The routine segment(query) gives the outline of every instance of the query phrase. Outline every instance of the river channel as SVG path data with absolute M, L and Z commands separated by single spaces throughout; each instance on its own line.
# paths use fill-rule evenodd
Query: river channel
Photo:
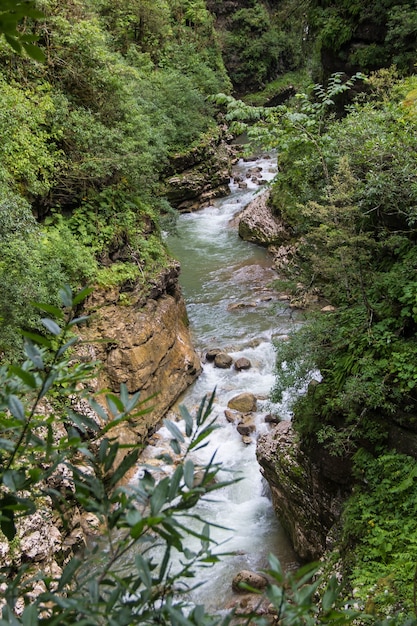
M 216 461 L 221 463 L 227 481 L 231 476 L 241 478 L 240 482 L 215 493 L 216 502 L 200 503 L 199 514 L 216 525 L 226 526 L 229 530 L 214 529 L 211 533 L 220 544 L 218 552 L 233 552 L 212 569 L 202 571 L 201 578 L 208 581 L 194 592 L 193 600 L 215 610 L 224 607 L 232 599 L 231 584 L 233 576 L 241 569 L 259 570 L 267 566 L 267 556 L 271 551 L 280 559 L 284 567 L 294 567 L 296 557 L 283 530 L 275 516 L 266 486 L 260 473 L 255 454 L 257 436 L 270 428 L 264 418 L 271 410 L 287 420 L 290 416 L 286 404 L 271 406 L 268 397 L 274 382 L 274 353 L 273 340 L 283 339 L 294 327 L 294 320 L 288 307 L 278 300 L 271 284 L 276 276 L 266 249 L 240 240 L 233 219 L 264 187 L 245 177 L 254 166 L 261 167 L 263 180 L 270 181 L 275 175 L 274 160 L 266 156 L 253 162 L 240 160 L 234 168 L 234 179 L 239 176 L 248 183 L 244 190 L 231 179 L 229 196 L 214 201 L 212 205 L 197 212 L 180 216 L 178 226 L 179 236 L 171 236 L 167 241 L 171 254 L 182 263 L 181 284 L 187 308 L 193 340 L 203 362 L 203 372 L 195 383 L 180 400 L 193 415 L 203 396 L 217 389 L 213 413 L 220 428 L 212 434 L 209 444 L 200 454 L 198 462 L 207 462 L 216 450 Z M 257 431 L 250 445 L 245 445 L 234 425 L 227 422 L 224 412 L 230 399 L 241 392 L 252 392 L 258 399 L 258 410 L 255 417 Z M 234 358 L 247 357 L 253 366 L 248 370 L 239 372 L 234 369 L 218 369 L 204 359 L 206 351 L 212 348 L 220 348 Z M 165 428 L 158 432 L 159 437 L 170 437 Z

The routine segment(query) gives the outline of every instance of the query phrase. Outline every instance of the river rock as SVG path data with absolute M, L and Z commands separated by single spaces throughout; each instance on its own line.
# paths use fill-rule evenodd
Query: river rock
M 247 585 L 254 589 L 259 590 L 265 589 L 268 584 L 267 578 L 263 575 L 250 570 L 242 570 L 237 573 L 233 579 L 232 584 L 232 588 L 235 592 L 242 593 L 247 593 L 248 590 L 241 587 L 241 584 Z
M 219 348 L 214 348 L 209 350 L 208 350 L 205 355 L 205 357 L 206 361 L 210 362 L 214 361 L 216 356 L 223 351 Z
M 259 177 L 261 172 L 262 172 L 262 168 L 261 166 L 257 166 L 247 170 L 246 174 L 246 178 Z
M 253 442 L 253 438 L 247 435 L 243 435 L 242 438 L 242 443 L 246 445 L 251 445 Z
M 282 421 L 270 432 L 259 437 L 257 441 L 257 457 L 262 473 L 270 486 L 273 505 L 278 518 L 287 532 L 300 559 L 309 561 L 318 559 L 329 546 L 328 540 L 331 530 L 340 517 L 343 502 L 350 490 L 350 469 L 342 458 L 332 456 L 322 447 L 318 447 L 307 455 L 300 447 L 297 436 L 290 421 Z
M 240 358 L 236 360 L 234 364 L 234 368 L 239 371 L 244 370 L 250 369 L 251 368 L 251 364 L 250 360 L 245 357 L 240 357 Z
M 256 411 L 257 407 L 257 402 L 256 398 L 253 394 L 248 392 L 244 392 L 234 397 L 229 401 L 227 406 L 232 409 L 236 410 L 242 413 L 250 413 Z
M 233 358 L 229 355 L 227 353 L 221 352 L 215 356 L 214 362 L 214 366 L 218 368 L 225 369 L 227 369 L 231 367 L 233 363 Z
M 224 413 L 227 421 L 230 423 L 234 423 L 242 419 L 242 415 L 238 411 L 234 411 L 227 409 L 225 409 Z
M 267 423 L 274 424 L 278 424 L 281 420 L 282 419 L 278 416 L 271 413 L 270 413 L 265 416 L 264 421 Z
M 275 216 L 268 204 L 270 193 L 271 192 L 267 191 L 255 197 L 247 206 L 239 216 L 239 236 L 246 241 L 250 241 L 264 246 L 279 245 L 289 240 L 291 234 L 282 221 Z
M 228 305 L 227 310 L 230 311 L 238 310 L 248 308 L 256 308 L 257 305 L 256 302 L 251 301 L 253 302 L 244 302 L 232 303 Z
M 237 432 L 243 436 L 247 436 L 256 431 L 256 427 L 252 417 L 245 417 L 237 426 Z

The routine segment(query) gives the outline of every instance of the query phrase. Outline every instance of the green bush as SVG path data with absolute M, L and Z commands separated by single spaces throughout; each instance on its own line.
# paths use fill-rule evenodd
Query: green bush
M 416 584 L 415 577 L 417 557 L 416 525 L 417 515 L 415 494 L 417 473 L 417 466 L 414 458 L 394 453 L 385 454 L 375 458 L 363 452 L 356 457 L 356 470 L 359 480 L 359 485 L 348 502 L 344 512 L 343 543 L 349 568 L 350 584 L 355 590 L 355 597 L 363 603 L 369 613 L 391 615 L 399 613 L 403 620 L 415 610 L 413 599 Z

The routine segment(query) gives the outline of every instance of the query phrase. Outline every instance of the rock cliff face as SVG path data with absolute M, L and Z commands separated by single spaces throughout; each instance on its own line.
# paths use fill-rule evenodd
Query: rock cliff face
M 91 322 L 86 333 L 86 338 L 93 343 L 96 338 L 106 342 L 96 344 L 96 356 L 103 363 L 98 382 L 99 389 L 105 388 L 118 393 L 121 383 L 125 383 L 130 393 L 140 391 L 142 400 L 147 400 L 144 406 L 150 410 L 138 422 L 124 426 L 118 434 L 122 443 L 133 443 L 143 440 L 161 419 L 179 396 L 193 381 L 201 371 L 201 365 L 192 345 L 185 306 L 178 284 L 179 264 L 175 263 L 166 270 L 152 291 L 151 296 L 144 305 L 139 295 L 133 291 L 128 293 L 129 305 L 120 306 L 120 293 L 118 289 L 94 292 L 87 303 L 88 312 L 92 315 Z
M 221 136 L 212 138 L 208 141 L 202 143 L 186 153 L 177 155 L 172 158 L 168 175 L 166 179 L 166 194 L 171 204 L 182 212 L 190 212 L 197 209 L 214 198 L 225 196 L 230 193 L 229 184 L 232 164 L 235 159 L 235 149 L 226 142 L 226 137 Z
M 290 537 L 296 551 L 302 560 L 314 560 L 320 557 L 326 549 L 330 547 L 330 532 L 339 519 L 342 503 L 350 491 L 349 480 L 350 472 L 343 460 L 328 455 L 323 451 L 318 451 L 317 458 L 303 452 L 299 445 L 297 436 L 290 421 L 282 421 L 271 432 L 260 437 L 257 446 L 257 457 L 263 474 L 271 488 L 273 503 L 277 515 Z

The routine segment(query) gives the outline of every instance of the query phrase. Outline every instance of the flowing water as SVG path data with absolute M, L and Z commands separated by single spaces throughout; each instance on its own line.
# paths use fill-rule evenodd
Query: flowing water
M 226 474 L 220 478 L 241 477 L 241 481 L 227 488 L 214 492 L 217 502 L 201 503 L 199 512 L 205 519 L 232 530 L 214 529 L 211 534 L 220 542 L 226 541 L 218 550 L 234 553 L 209 570 L 203 570 L 201 578 L 208 581 L 195 594 L 194 600 L 205 604 L 210 609 L 223 608 L 231 598 L 231 579 L 241 569 L 260 569 L 267 566 L 267 556 L 271 551 L 280 559 L 284 567 L 294 566 L 296 559 L 285 533 L 276 519 L 255 456 L 256 436 L 271 428 L 263 419 L 272 410 L 285 419 L 290 419 L 286 404 L 271 406 L 267 399 L 274 382 L 274 350 L 272 341 L 290 333 L 295 323 L 288 308 L 278 300 L 269 285 L 276 276 L 271 266 L 271 259 L 264 248 L 242 241 L 232 218 L 263 188 L 248 178 L 248 189 L 241 189 L 231 180 L 231 196 L 213 201 L 213 205 L 194 213 L 180 216 L 178 225 L 179 237 L 170 237 L 167 243 L 172 254 L 182 265 L 181 284 L 187 307 L 194 343 L 203 360 L 207 349 L 220 348 L 235 358 L 246 357 L 251 361 L 251 369 L 239 372 L 232 368 L 227 370 L 214 367 L 212 363 L 204 362 L 201 376 L 179 401 L 193 413 L 204 395 L 209 394 L 216 388 L 214 411 L 219 428 L 211 436 L 209 445 L 200 453 L 198 461 L 207 463 L 214 451 Z M 241 392 L 250 392 L 260 398 L 255 419 L 257 430 L 250 445 L 244 444 L 234 425 L 227 422 L 224 412 L 230 399 Z M 248 170 L 256 165 L 262 167 L 262 179 L 271 180 L 275 173 L 273 160 L 266 157 L 253 162 L 240 161 L 235 167 L 234 176 L 240 175 L 244 179 Z M 169 438 L 169 432 L 163 427 L 158 436 Z

